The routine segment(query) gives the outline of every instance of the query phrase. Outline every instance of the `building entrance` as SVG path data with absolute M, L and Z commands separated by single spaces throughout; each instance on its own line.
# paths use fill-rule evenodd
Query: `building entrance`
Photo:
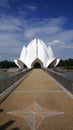
M 36 62 L 33 67 L 34 68 L 41 68 L 41 67 L 40 63 Z

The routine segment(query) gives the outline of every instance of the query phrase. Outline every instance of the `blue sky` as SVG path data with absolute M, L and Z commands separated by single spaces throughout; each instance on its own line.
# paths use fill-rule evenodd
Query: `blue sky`
M 73 0 L 31 0 L 0 0 L 0 61 L 3 60 L 11 60 L 15 59 L 19 57 L 23 46 L 27 46 L 30 41 L 37 36 L 37 37 L 41 39 L 45 42 L 48 47 L 49 44 L 52 48 L 54 52 L 54 56 L 55 56 L 58 58 L 64 59 L 73 58 Z

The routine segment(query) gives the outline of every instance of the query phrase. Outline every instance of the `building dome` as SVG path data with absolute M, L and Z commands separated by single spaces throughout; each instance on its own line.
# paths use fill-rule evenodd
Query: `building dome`
M 15 60 L 14 60 L 17 66 L 21 69 L 23 69 L 25 65 L 27 68 L 44 68 L 42 67 L 46 68 L 51 65 L 53 67 L 57 66 L 57 64 L 58 64 L 60 60 L 54 57 L 53 51 L 52 50 L 50 46 L 48 47 L 46 46 L 44 42 L 40 39 L 35 39 L 31 41 L 25 49 L 25 46 L 23 47 L 20 55 L 20 58 L 19 58 Z

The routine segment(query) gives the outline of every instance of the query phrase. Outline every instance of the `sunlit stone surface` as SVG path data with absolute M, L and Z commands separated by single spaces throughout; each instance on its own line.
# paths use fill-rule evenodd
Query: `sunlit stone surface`
M 62 114 L 64 114 L 64 112 L 57 112 L 52 110 L 46 109 L 42 107 L 38 104 L 36 103 L 34 103 L 27 108 L 28 109 L 14 111 L 10 112 L 7 113 L 13 115 L 18 116 L 24 118 L 31 129 L 32 130 L 34 130 L 38 128 L 42 121 L 46 118 L 47 118 L 55 116 Z

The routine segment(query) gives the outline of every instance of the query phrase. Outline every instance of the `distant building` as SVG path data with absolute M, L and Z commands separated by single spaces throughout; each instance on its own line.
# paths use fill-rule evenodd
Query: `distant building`
M 21 69 L 25 68 L 23 67 L 32 68 L 44 68 L 53 67 L 57 66 L 60 60 L 61 59 L 56 59 L 58 58 L 54 57 L 53 52 L 50 46 L 47 47 L 44 42 L 40 39 L 35 39 L 31 41 L 27 47 L 26 49 L 25 46 L 23 47 L 21 53 L 20 58 L 14 60 L 17 66 Z

